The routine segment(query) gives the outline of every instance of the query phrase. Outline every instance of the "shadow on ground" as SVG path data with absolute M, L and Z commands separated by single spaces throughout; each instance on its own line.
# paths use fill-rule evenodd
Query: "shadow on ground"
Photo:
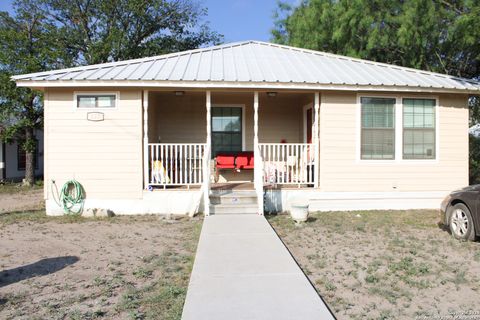
M 12 269 L 4 270 L 0 272 L 0 288 L 20 281 L 38 276 L 48 275 L 56 272 L 62 269 L 79 261 L 79 258 L 75 256 L 61 256 L 63 257 L 45 258 L 31 264 L 23 266 L 17 267 Z

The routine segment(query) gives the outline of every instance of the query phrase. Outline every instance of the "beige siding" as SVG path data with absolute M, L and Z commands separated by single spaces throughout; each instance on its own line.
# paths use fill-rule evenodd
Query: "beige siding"
M 204 92 L 189 93 L 182 96 L 177 96 L 172 92 L 155 92 L 151 91 L 149 95 L 149 143 L 205 143 L 206 133 L 206 114 L 205 101 L 206 97 Z
M 320 124 L 320 187 L 322 191 L 447 191 L 468 185 L 468 118 L 467 97 L 460 95 L 439 95 L 439 136 L 437 161 L 416 160 L 412 161 L 372 161 L 366 162 L 358 159 L 358 154 L 359 117 L 356 93 L 338 92 L 324 92 L 321 97 Z M 403 152 L 397 149 L 397 153 Z
M 280 143 L 283 139 L 288 143 L 300 143 L 304 142 L 304 134 L 303 130 L 304 112 L 303 108 L 307 101 L 305 95 L 301 96 L 290 94 L 280 94 L 275 97 L 269 97 L 262 93 L 259 100 L 259 139 L 260 143 Z
M 357 155 L 359 128 L 357 94 L 346 92 L 322 92 L 320 114 L 320 189 L 325 191 L 447 191 L 466 185 L 468 181 L 468 118 L 467 97 L 460 95 L 439 95 L 439 145 L 437 161 L 362 162 Z M 142 197 L 143 166 L 142 157 L 143 136 L 142 121 L 142 90 L 121 89 L 118 109 L 103 111 L 106 119 L 100 122 L 86 121 L 86 111 L 74 109 L 73 89 L 48 89 L 45 98 L 45 170 L 46 194 L 50 193 L 50 182 L 53 178 L 60 188 L 66 180 L 74 178 L 84 185 L 88 197 L 97 199 L 120 198 L 138 199 Z M 205 92 L 188 92 L 183 96 L 176 96 L 171 92 L 155 92 L 151 91 L 149 105 L 149 142 L 158 142 L 159 136 L 162 143 L 205 143 L 206 131 Z M 285 139 L 288 143 L 304 142 L 304 106 L 312 102 L 313 94 L 280 93 L 275 98 L 260 93 L 259 130 L 260 142 L 275 143 Z M 212 105 L 232 104 L 245 106 L 245 150 L 253 150 L 253 93 L 234 93 L 212 92 Z M 87 87 L 86 92 L 96 90 Z
M 142 105 L 142 90 L 122 90 L 119 94 L 119 100 L 117 108 L 110 110 L 101 110 L 104 114 L 104 121 L 94 122 L 87 120 L 87 111 L 74 109 L 74 90 L 68 89 L 50 89 L 46 92 L 45 117 L 46 167 L 45 180 L 47 185 L 46 192 L 47 197 L 51 199 L 50 190 L 50 181 L 54 180 L 60 189 L 64 182 L 73 178 L 77 180 L 84 186 L 87 198 L 98 199 L 111 199 L 115 198 L 132 199 L 138 199 L 142 197 Z M 84 89 L 88 92 L 98 91 L 94 89 Z M 117 91 L 105 89 L 106 92 Z

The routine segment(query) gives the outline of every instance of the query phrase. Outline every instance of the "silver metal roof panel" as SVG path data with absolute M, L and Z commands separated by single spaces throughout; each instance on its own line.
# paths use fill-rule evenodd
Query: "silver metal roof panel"
M 26 82 L 30 81 L 50 83 L 57 81 L 67 82 L 74 79 L 73 87 L 78 81 L 120 81 L 124 80 L 135 81 L 204 81 L 226 85 L 237 82 L 336 85 L 367 86 L 379 87 L 388 86 L 458 90 L 480 91 L 480 82 L 446 75 L 369 61 L 309 50 L 256 41 L 246 41 L 152 57 L 44 72 L 14 76 L 12 80 Z

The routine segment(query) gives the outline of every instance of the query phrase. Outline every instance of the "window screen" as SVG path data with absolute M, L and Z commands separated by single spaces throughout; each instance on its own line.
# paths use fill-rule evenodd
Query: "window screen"
M 361 99 L 361 159 L 370 159 L 374 160 L 383 159 L 394 159 L 395 155 L 395 114 L 394 116 L 395 99 L 391 98 L 371 98 L 365 97 Z
M 115 103 L 116 97 L 115 95 L 78 95 L 77 98 L 77 107 L 80 108 L 113 108 L 115 107 Z
M 403 99 L 403 159 L 435 159 L 435 100 L 431 99 Z

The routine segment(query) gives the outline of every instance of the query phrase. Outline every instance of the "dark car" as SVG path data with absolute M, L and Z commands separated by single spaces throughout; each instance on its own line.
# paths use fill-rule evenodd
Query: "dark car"
M 451 192 L 441 203 L 441 219 L 443 224 L 448 227 L 455 238 L 465 240 L 475 240 L 475 237 L 480 235 L 480 185 L 473 185 L 462 189 Z

